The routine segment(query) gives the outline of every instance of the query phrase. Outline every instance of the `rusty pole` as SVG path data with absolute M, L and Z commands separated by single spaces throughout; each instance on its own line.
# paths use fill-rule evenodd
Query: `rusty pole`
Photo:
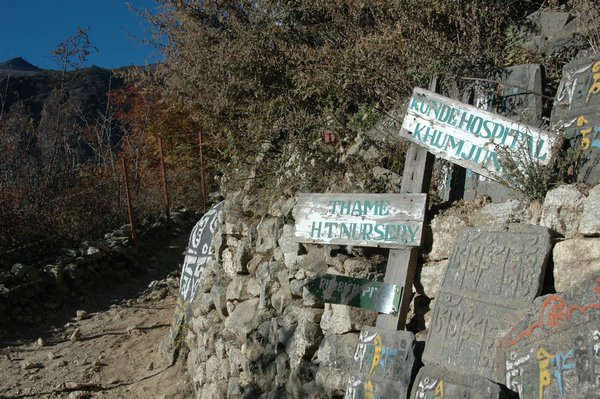
M 134 243 L 134 246 L 137 254 L 139 251 L 137 236 L 134 221 L 133 209 L 131 200 L 131 196 L 129 182 L 127 163 L 125 154 L 122 158 L 122 162 L 125 181 L 126 195 L 128 210 L 129 219 L 131 231 L 131 236 Z
M 160 161 L 161 173 L 163 193 L 164 202 L 165 206 L 165 210 L 167 221 L 168 223 L 170 220 L 170 207 L 167 182 L 166 171 L 163 150 L 162 141 L 161 137 L 158 137 L 158 142 Z
M 203 155 L 203 146 L 202 131 L 199 131 L 198 135 L 199 139 L 199 151 L 200 159 L 199 157 L 200 167 L 200 179 L 202 198 L 202 211 L 206 211 L 207 196 L 206 191 L 205 175 L 205 171 Z

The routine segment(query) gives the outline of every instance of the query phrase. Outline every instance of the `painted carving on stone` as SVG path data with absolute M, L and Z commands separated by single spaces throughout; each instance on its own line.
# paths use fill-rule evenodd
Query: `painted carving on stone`
M 458 235 L 440 291 L 435 301 L 427 343 L 423 357 L 426 364 L 436 364 L 467 374 L 473 374 L 488 378 L 492 378 L 496 351 L 496 340 L 498 332 L 508 330 L 507 319 L 525 310 L 539 292 L 545 266 L 551 246 L 550 235 L 546 229 L 537 227 L 523 228 L 512 225 L 506 230 L 499 228 L 470 228 L 462 230 Z
M 403 397 L 407 397 L 414 368 L 414 335 L 406 331 L 396 331 L 380 329 L 373 327 L 363 327 L 360 333 L 358 342 L 354 353 L 353 374 L 347 387 L 345 398 L 349 399 Z
M 577 59 L 564 66 L 562 78 L 557 91 L 552 112 L 551 121 L 554 130 L 563 130 L 566 138 L 570 139 L 572 147 L 576 148 L 577 165 L 579 170 L 573 170 L 573 173 L 578 172 L 578 180 L 590 183 L 600 182 L 600 168 L 597 163 L 600 158 L 600 57 L 597 53 L 588 57 Z
M 169 331 L 161 343 L 161 349 L 167 360 L 171 365 L 176 359 L 179 345 L 178 340 L 184 322 L 192 317 L 192 304 L 196 297 L 202 273 L 206 264 L 212 257 L 211 248 L 211 244 L 214 233 L 218 228 L 222 220 L 223 201 L 210 209 L 200 220 L 194 227 L 191 232 L 181 273 L 179 295 Z
M 421 368 L 413 384 L 411 399 L 497 399 L 501 396 L 500 387 L 496 384 L 483 377 L 472 375 L 463 375 L 441 367 L 429 365 Z
M 497 341 L 498 348 L 504 355 L 504 374 L 507 387 L 518 394 L 520 398 L 570 398 L 585 399 L 600 398 L 600 275 L 591 276 L 578 287 L 561 294 L 553 294 L 542 297 L 526 316 L 503 337 Z
M 212 237 L 222 221 L 222 210 L 224 202 L 221 202 L 210 209 L 193 228 L 190 237 L 181 273 L 179 293 L 183 300 L 191 304 L 195 299 L 199 284 L 201 275 L 207 262 L 212 258 L 211 245 Z M 191 309 L 189 306 L 186 310 L 187 317 L 191 317 Z

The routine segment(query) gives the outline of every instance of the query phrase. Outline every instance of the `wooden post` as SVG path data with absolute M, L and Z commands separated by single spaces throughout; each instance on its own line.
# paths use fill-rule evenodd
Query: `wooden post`
M 205 176 L 205 172 L 203 154 L 203 146 L 202 131 L 199 131 L 198 135 L 199 139 L 199 149 L 200 175 L 200 179 L 202 198 L 202 211 L 206 211 L 207 196 L 206 189 Z
M 122 157 L 123 173 L 124 171 L 127 204 L 128 208 L 128 212 L 131 231 L 131 236 L 134 243 L 134 248 L 135 246 L 136 253 L 139 253 L 138 241 L 134 221 L 133 209 L 132 205 L 129 181 L 127 163 L 126 157 L 125 155 Z
M 167 183 L 166 172 L 164 157 L 162 142 L 161 137 L 158 137 L 159 156 L 160 160 L 161 174 L 165 211 L 166 217 L 168 223 L 170 220 L 170 206 Z
M 384 279 L 384 283 L 403 285 L 404 289 L 398 313 L 394 315 L 380 314 L 377 319 L 376 326 L 378 328 L 395 330 L 404 329 L 406 324 L 406 318 L 411 298 L 413 281 L 418 258 L 418 248 L 409 248 L 405 249 L 393 249 L 389 251 L 388 262 Z M 407 152 L 400 191 L 402 193 L 427 193 L 430 187 L 434 156 L 422 147 L 412 142 Z M 434 77 L 430 84 L 430 90 L 435 91 L 437 87 L 437 78 Z

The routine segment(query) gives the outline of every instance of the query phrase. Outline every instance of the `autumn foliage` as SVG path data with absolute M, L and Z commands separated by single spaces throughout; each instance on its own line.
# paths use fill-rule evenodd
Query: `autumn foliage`
M 101 101 L 103 106 L 94 113 L 84 113 L 74 94 L 85 74 L 94 72 L 89 69 L 66 73 L 69 82 L 61 90 L 55 88 L 45 101 L 40 115 L 33 115 L 22 102 L 15 102 L 9 109 L 4 111 L 0 120 L 0 201 L 0 251 L 3 264 L 10 265 L 12 259 L 39 260 L 60 252 L 60 248 L 78 241 L 98 238 L 108 231 L 127 222 L 122 157 L 127 159 L 135 216 L 138 223 L 155 218 L 165 209 L 160 176 L 157 137 L 163 137 L 163 141 L 171 205 L 201 209 L 203 204 L 200 195 L 198 156 L 198 126 L 189 117 L 165 107 L 159 97 L 149 95 L 131 86 L 112 88 L 110 84 Z

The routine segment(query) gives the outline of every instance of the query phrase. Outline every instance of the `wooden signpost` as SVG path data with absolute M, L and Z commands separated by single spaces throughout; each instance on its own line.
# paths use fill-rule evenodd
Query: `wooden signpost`
M 499 147 L 503 149 L 503 153 L 509 154 L 515 160 L 523 161 L 528 160 L 544 165 L 551 163 L 557 152 L 561 140 L 556 134 L 544 131 L 480 109 L 420 88 L 415 88 L 400 130 L 399 135 L 425 148 L 435 155 L 472 170 L 479 174 L 495 180 L 503 172 L 497 151 Z
M 299 194 L 296 209 L 295 240 L 298 242 L 363 246 L 376 246 L 386 248 L 414 248 L 419 246 L 421 241 L 427 194 L 336 194 Z M 388 282 L 384 283 L 341 276 L 323 275 L 305 285 L 315 296 L 326 302 L 350 305 L 378 311 L 396 317 L 401 309 L 400 301 L 404 294 L 404 281 Z
M 322 301 L 330 303 L 340 304 L 357 307 L 364 309 L 373 310 L 387 314 L 395 314 L 398 310 L 403 287 L 371 280 L 355 278 L 340 275 L 326 274 L 313 280 L 304 286 L 313 294 L 313 295 Z

